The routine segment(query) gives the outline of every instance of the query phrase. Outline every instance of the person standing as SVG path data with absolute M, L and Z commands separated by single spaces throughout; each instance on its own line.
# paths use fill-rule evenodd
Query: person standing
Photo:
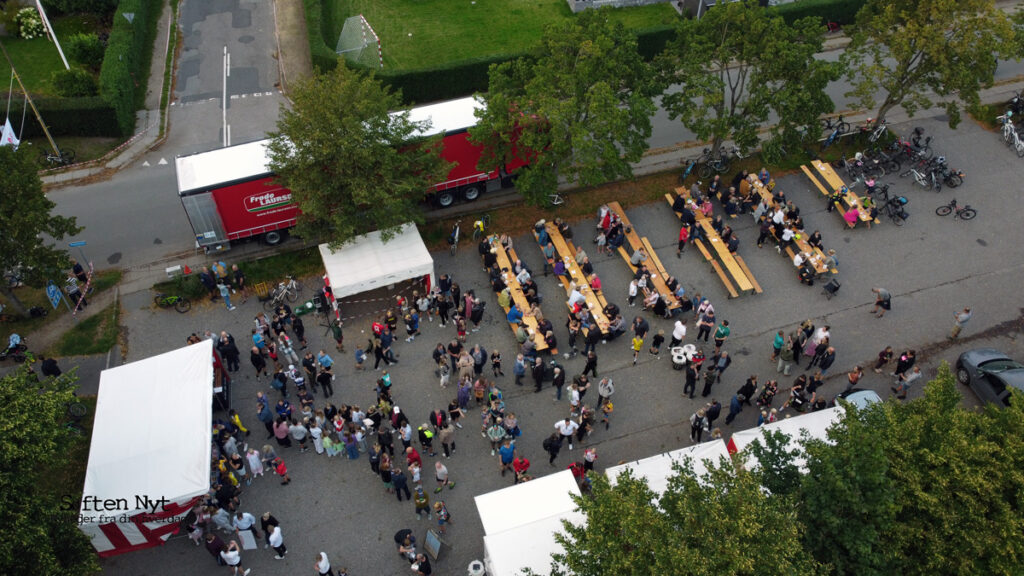
M 858 365 L 854 367 L 854 369 L 848 373 L 848 383 L 845 392 L 851 391 L 859 382 L 863 377 L 864 373 L 862 367 Z
M 271 531 L 268 537 L 268 543 L 276 552 L 274 559 L 279 560 L 283 559 L 287 553 L 287 549 L 284 544 L 282 530 L 281 532 L 280 524 L 272 527 Z
M 543 441 L 542 445 L 545 451 L 549 452 L 549 464 L 554 467 L 554 461 L 560 451 L 561 445 L 559 432 L 553 432 L 553 433 Z
M 516 455 L 516 450 L 514 442 L 507 437 L 499 449 L 499 469 L 501 476 L 504 476 L 506 471 L 511 467 Z
M 679 318 L 675 322 L 672 334 L 669 349 L 674 348 L 680 345 L 684 339 L 687 331 L 686 326 Z
M 222 282 L 217 284 L 216 286 L 219 291 L 220 295 L 223 299 L 225 303 L 226 308 L 231 312 L 237 308 L 231 304 L 230 299 L 230 293 L 231 289 L 227 284 Z
M 730 402 L 730 409 L 725 421 L 726 425 L 730 425 L 735 418 L 743 410 L 743 403 L 747 398 L 741 394 L 738 394 L 733 396 Z
M 897 398 L 904 400 L 906 399 L 908 391 L 911 385 L 922 377 L 920 366 L 915 366 L 910 370 L 903 373 L 897 378 L 897 386 L 892 388 L 892 391 L 897 394 Z
M 228 372 L 237 372 L 239 369 L 239 359 L 240 353 L 238 348 L 235 343 L 234 337 L 223 330 L 217 343 L 217 349 L 225 361 Z
M 881 373 L 883 367 L 889 363 L 894 358 L 894 349 L 890 346 L 888 346 L 879 353 L 874 368 L 874 373 Z
M 722 346 L 728 338 L 731 332 L 728 320 L 723 320 L 717 328 L 714 334 L 714 339 L 715 345 L 714 354 L 717 355 L 721 350 Z
M 314 567 L 315 573 L 319 576 L 334 576 L 329 559 L 325 552 L 321 552 L 317 555 Z
M 962 311 L 954 314 L 954 326 L 949 336 L 950 340 L 957 339 L 963 327 L 973 316 L 971 308 L 965 307 Z
M 245 569 L 242 564 L 239 547 L 237 541 L 232 540 L 228 545 L 224 546 L 219 554 L 222 561 L 227 565 L 232 568 L 234 576 L 247 576 L 251 571 L 251 569 Z
M 698 367 L 693 362 L 689 362 L 686 367 L 686 372 L 684 389 L 683 394 L 688 396 L 689 398 L 693 398 L 695 394 L 696 383 L 698 376 Z
M 582 375 L 586 376 L 588 373 L 593 375 L 596 379 L 598 376 L 596 372 L 598 359 L 595 352 L 592 350 L 587 353 L 587 357 L 585 366 Z M 641 341 L 641 348 L 642 346 L 642 339 Z
M 531 373 L 535 383 L 534 393 L 538 393 L 542 391 L 545 374 L 545 368 L 543 358 L 537 357 Z
M 708 427 L 705 409 L 701 408 L 691 415 L 690 421 L 691 425 L 691 431 L 690 436 L 691 442 L 700 443 L 704 429 Z
M 823 376 L 827 374 L 828 370 L 834 363 L 836 356 L 836 352 L 834 347 L 829 346 L 822 357 L 818 364 L 820 371 Z
M 267 376 L 267 364 L 265 359 L 262 355 L 258 346 L 253 346 L 251 350 L 250 361 L 256 371 L 256 378 L 259 382 L 261 376 Z
M 573 437 L 579 427 L 579 424 L 567 417 L 563 420 L 555 423 L 554 427 L 559 434 L 559 448 L 562 442 L 568 441 L 569 450 L 573 451 Z
M 393 466 L 391 472 L 391 483 L 395 491 L 398 501 L 402 502 L 402 494 L 404 493 L 407 500 L 411 500 L 412 496 L 408 486 L 407 478 L 402 471 L 400 466 Z
M 877 318 L 883 317 L 886 311 L 891 310 L 891 294 L 886 288 L 872 288 L 872 291 L 875 295 L 876 299 L 873 307 L 871 313 L 875 314 Z
M 608 401 L 615 390 L 613 381 L 610 377 L 605 377 L 598 383 L 598 393 L 599 395 L 595 406 L 595 410 L 600 410 L 603 405 Z
M 894 371 L 891 375 L 898 377 L 905 373 L 913 367 L 916 361 L 916 352 L 913 350 L 907 350 L 902 353 L 897 360 L 897 363 Z
M 209 268 L 204 266 L 201 269 L 199 276 L 199 281 L 208 292 L 210 296 L 211 300 L 216 300 L 218 295 L 217 284 L 213 276 L 210 272 Z
M 428 520 L 432 519 L 431 511 L 429 502 L 429 498 L 425 493 L 421 486 L 416 486 L 415 495 L 413 498 L 417 520 L 422 520 L 422 513 L 425 512 Z
M 714 422 L 720 415 L 722 406 L 717 400 L 713 398 L 710 404 L 706 408 L 705 413 L 708 423 L 707 428 L 710 429 L 714 426 Z

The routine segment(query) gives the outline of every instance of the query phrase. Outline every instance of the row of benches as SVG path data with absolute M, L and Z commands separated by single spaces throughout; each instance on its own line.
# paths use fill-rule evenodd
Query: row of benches
M 681 308 L 681 303 L 674 293 L 668 286 L 667 281 L 670 276 L 663 265 L 649 241 L 647 237 L 640 237 L 626 215 L 625 211 L 618 202 L 608 202 L 608 208 L 622 221 L 625 237 L 634 253 L 642 248 L 648 256 L 647 261 L 653 265 L 653 270 L 649 269 L 653 286 L 667 303 L 669 311 Z M 618 252 L 635 275 L 638 268 L 633 265 L 631 259 L 632 255 L 627 251 L 624 245 L 618 247 Z
M 848 227 L 853 228 L 858 221 L 879 223 L 878 219 L 873 219 L 869 212 L 864 209 L 860 197 L 850 189 L 828 164 L 815 159 L 811 164 L 837 193 L 845 188 L 847 192 L 842 196 L 841 201 L 836 201 L 835 206 Z M 827 197 L 831 197 L 833 193 L 823 186 L 806 165 L 801 165 L 801 169 L 804 173 L 820 192 Z M 859 217 L 855 220 L 847 220 L 845 214 L 851 210 L 856 210 Z

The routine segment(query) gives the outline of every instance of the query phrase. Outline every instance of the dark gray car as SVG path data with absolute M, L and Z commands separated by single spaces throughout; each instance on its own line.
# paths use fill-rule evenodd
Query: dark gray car
M 982 401 L 1002 406 L 1009 405 L 1010 388 L 1014 388 L 1020 392 L 1024 392 L 1024 365 L 1011 359 L 1001 352 L 991 348 L 983 348 L 967 351 L 960 355 L 956 363 L 956 377 L 959 383 L 970 386 Z

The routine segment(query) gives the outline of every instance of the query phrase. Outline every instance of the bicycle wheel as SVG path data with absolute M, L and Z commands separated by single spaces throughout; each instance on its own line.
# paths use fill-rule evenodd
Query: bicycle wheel
M 1024 158 L 1024 141 L 1018 139 L 1015 143 L 1015 148 L 1018 158 Z
M 154 297 L 154 304 L 159 307 L 164 308 L 162 307 L 167 307 L 163 300 L 167 297 L 163 295 L 159 295 Z
M 933 157 L 934 153 L 930 146 L 926 146 L 921 149 L 920 153 L 922 158 L 929 160 Z
M 965 208 L 959 213 L 959 217 L 963 220 L 968 220 L 973 219 L 976 215 L 976 211 L 971 208 Z
M 185 313 L 189 311 L 191 307 L 191 303 L 189 299 L 182 297 L 178 297 L 174 304 L 175 309 L 180 313 Z
M 88 409 L 85 405 L 79 402 L 73 402 L 68 405 L 67 414 L 71 417 L 76 419 L 84 417 L 87 413 Z
M 48 168 L 51 165 L 49 153 L 44 150 L 40 152 L 38 159 L 39 164 L 44 168 Z
M 953 188 L 957 187 L 963 183 L 962 178 L 958 174 L 954 174 L 948 177 L 946 184 L 950 187 Z
M 1013 136 L 1015 131 L 1009 125 L 1005 125 L 1002 132 L 1004 141 L 1007 145 L 1011 145 L 1014 139 Z M 45 157 L 45 151 L 44 154 Z
M 285 298 L 288 300 L 286 301 L 294 303 L 298 299 L 298 295 L 296 290 L 290 288 L 285 291 Z
M 301 293 L 303 289 L 303 287 L 302 283 L 296 280 L 292 280 L 292 285 L 296 294 Z
M 904 224 L 905 220 L 906 219 L 902 218 L 899 214 L 894 213 L 891 217 L 893 223 L 897 226 L 901 226 Z
M 273 295 L 267 299 L 263 301 L 263 306 L 264 310 L 269 312 L 273 312 L 278 304 L 279 300 L 276 296 L 277 295 Z
M 837 129 L 840 136 L 849 133 L 851 127 L 849 123 L 844 121 L 837 124 Z
M 700 165 L 698 173 L 701 178 L 705 179 L 712 177 L 713 171 L 712 167 L 709 163 Z
M 928 176 L 921 174 L 915 174 L 915 179 L 916 183 L 926 190 L 931 190 L 933 187 L 931 180 Z
M 65 148 L 60 150 L 60 161 L 59 159 L 61 165 L 69 165 L 74 163 L 76 156 L 75 151 L 69 148 Z
M 940 216 L 949 216 L 952 212 L 952 208 L 948 205 L 944 205 L 939 207 L 935 210 L 935 213 Z
M 901 168 L 901 163 L 897 160 L 893 159 L 889 159 L 883 163 L 884 167 L 886 173 L 891 174 L 899 172 Z

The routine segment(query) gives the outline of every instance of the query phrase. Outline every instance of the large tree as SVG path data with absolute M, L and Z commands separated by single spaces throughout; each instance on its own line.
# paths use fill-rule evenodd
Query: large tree
M 481 168 L 489 170 L 506 163 L 516 156 L 530 162 L 518 172 L 517 187 L 529 204 L 544 205 L 561 181 L 586 186 L 633 176 L 630 163 L 639 160 L 647 148 L 647 140 L 651 133 L 651 117 L 655 110 L 649 65 L 638 55 L 636 37 L 619 23 L 611 23 L 603 10 L 588 10 L 569 20 L 550 25 L 545 31 L 538 49 L 530 56 L 490 67 L 486 110 L 478 112 L 479 123 L 470 132 L 472 140 L 484 146 Z
M 291 91 L 292 107 L 282 107 L 276 133 L 272 133 L 269 146 L 270 164 L 280 183 L 291 190 L 301 212 L 298 218 L 297 233 L 305 237 L 324 240 L 338 246 L 365 232 L 381 229 L 386 240 L 405 222 L 422 222 L 423 214 L 419 204 L 432 185 L 441 180 L 449 166 L 440 156 L 437 138 L 419 138 L 428 125 L 410 120 L 407 111 L 391 113 L 402 108 L 399 96 L 386 90 L 374 77 L 339 65 L 334 71 L 298 82 Z
M 74 217 L 65 217 L 52 214 L 55 204 L 45 196 L 33 157 L 25 150 L 18 152 L 9 146 L 0 146 L 0 232 L 0 269 L 5 277 L 0 283 L 0 291 L 9 305 L 22 316 L 29 313 L 13 291 L 8 275 L 18 276 L 28 286 L 42 287 L 49 279 L 62 283 L 61 271 L 69 267 L 70 262 L 66 250 L 57 247 L 51 242 L 82 231 Z
M 877 95 L 882 99 L 875 117 L 881 121 L 893 107 L 900 106 L 910 115 L 938 104 L 944 107 L 951 127 L 959 124 L 961 104 L 969 107 L 978 103 L 979 89 L 992 85 L 997 57 L 1014 56 L 1016 46 L 1014 33 L 1008 16 L 996 7 L 993 0 L 868 0 L 857 16 L 851 43 L 844 52 L 843 58 L 848 66 L 848 78 L 854 88 L 848 95 L 855 96 L 863 108 L 875 107 Z
M 566 553 L 554 555 L 552 574 L 581 576 L 685 574 L 699 576 L 734 574 L 757 576 L 817 574 L 819 569 L 802 548 L 800 541 L 801 528 L 788 499 L 774 497 L 763 489 L 757 473 L 738 471 L 726 462 L 698 479 L 688 467 L 678 467 L 664 494 L 658 499 L 647 486 L 645 480 L 626 475 L 619 477 L 613 488 L 603 476 L 595 476 L 592 496 L 575 499 L 587 520 L 580 526 L 566 525 L 566 534 L 556 536 Z
M 698 20 L 684 19 L 679 21 L 675 37 L 657 59 L 661 80 L 667 91 L 662 97 L 662 104 L 672 119 L 678 119 L 701 140 L 712 142 L 712 150 L 717 150 L 723 141 L 731 139 L 743 150 L 757 146 L 759 131 L 768 121 L 773 111 L 777 117 L 778 131 L 793 134 L 797 126 L 816 125 L 818 116 L 832 111 L 833 103 L 824 91 L 828 83 L 841 75 L 839 65 L 814 58 L 823 47 L 823 28 L 817 18 L 806 18 L 789 25 L 771 9 L 761 7 L 756 0 L 719 4 Z
M 94 574 L 98 569 L 95 554 L 86 536 L 76 528 L 78 508 L 68 509 L 64 497 L 74 502 L 80 494 L 80 485 L 68 486 L 68 478 L 61 476 L 68 466 L 69 448 L 73 442 L 87 442 L 84 438 L 72 435 L 63 426 L 67 404 L 72 399 L 76 378 L 72 372 L 46 381 L 42 387 L 26 364 L 0 380 L 0 454 L 4 455 L 0 469 L 0 509 L 4 510 L 4 518 L 0 526 L 0 574 L 46 574 L 81 575 Z

